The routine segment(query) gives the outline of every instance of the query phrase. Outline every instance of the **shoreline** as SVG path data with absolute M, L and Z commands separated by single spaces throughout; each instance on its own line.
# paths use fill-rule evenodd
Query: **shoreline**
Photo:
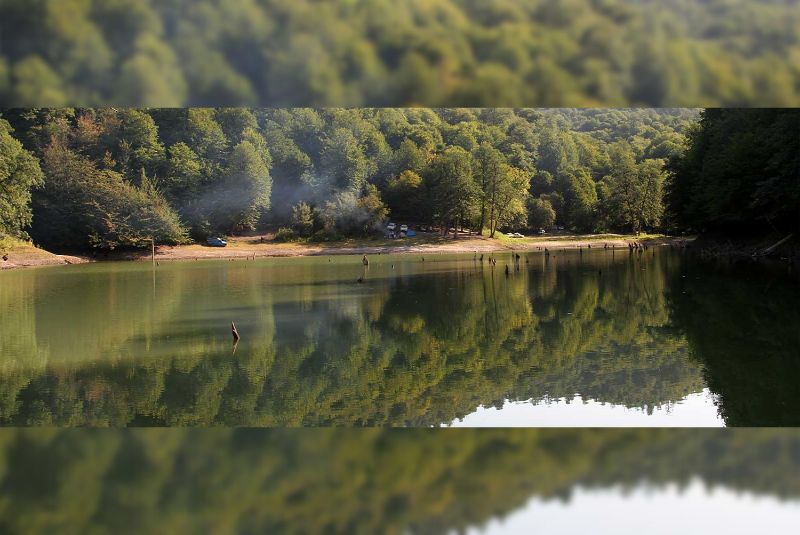
M 474 236 L 455 239 L 425 237 L 421 239 L 389 240 L 351 240 L 325 244 L 261 242 L 259 237 L 232 237 L 227 248 L 217 248 L 199 245 L 157 246 L 155 261 L 223 260 L 317 256 L 365 255 L 461 254 L 474 253 L 483 254 L 501 251 L 534 251 L 546 248 L 554 251 L 593 247 L 602 248 L 606 245 L 618 249 L 628 249 L 628 242 L 637 241 L 653 246 L 664 245 L 685 245 L 691 239 L 665 236 L 646 236 L 638 238 L 634 236 L 607 234 L 590 234 L 586 235 L 565 235 L 529 238 L 514 240 L 507 238 L 500 239 Z M 9 261 L 0 261 L 0 269 L 9 270 L 51 266 L 120 261 L 151 261 L 151 253 L 147 251 L 137 252 L 109 253 L 99 257 L 54 254 L 32 246 L 8 252 Z

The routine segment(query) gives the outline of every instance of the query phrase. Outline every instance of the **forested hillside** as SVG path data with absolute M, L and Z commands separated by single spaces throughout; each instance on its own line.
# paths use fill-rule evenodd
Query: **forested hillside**
M 159 244 L 179 243 L 217 233 L 235 233 L 254 229 L 286 227 L 280 236 L 322 239 L 375 234 L 390 217 L 399 221 L 438 225 L 445 229 L 456 225 L 493 235 L 497 229 L 540 229 L 559 224 L 578 231 L 638 231 L 660 227 L 665 160 L 683 152 L 684 132 L 697 120 L 696 110 L 398 109 L 71 109 L 31 109 L 2 110 L 3 174 L 4 201 L 13 206 L 0 231 L 21 237 L 28 231 L 37 243 L 56 249 L 107 249 L 144 246 L 154 237 Z
M 0 0 L 0 106 L 180 106 L 184 105 L 349 106 L 463 105 L 474 106 L 588 106 L 609 105 L 684 106 L 799 105 L 800 93 L 800 4 L 793 0 L 283 0 Z
M 727 109 L 712 109 L 704 112 L 698 126 L 691 131 L 688 151 L 676 157 L 671 164 L 673 178 L 670 182 L 668 197 L 671 211 L 679 228 L 702 232 L 760 234 L 775 232 L 784 235 L 800 230 L 800 110 L 794 109 L 731 110 Z

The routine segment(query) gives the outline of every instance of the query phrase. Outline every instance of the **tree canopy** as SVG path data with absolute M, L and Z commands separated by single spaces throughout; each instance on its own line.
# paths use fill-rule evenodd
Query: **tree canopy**
M 313 0 L 136 0 L 3 0 L 0 4 L 0 105 L 23 106 L 207 106 L 211 105 L 316 106 L 522 106 L 593 106 L 606 105 L 685 106 L 798 105 L 800 11 L 797 0 L 524 0 L 395 0 L 363 0 L 336 2 Z
M 800 111 L 793 109 L 769 109 L 743 110 L 711 109 L 704 112 L 698 125 L 690 130 L 688 148 L 685 153 L 677 153 L 670 164 L 671 176 L 668 186 L 668 204 L 674 225 L 679 229 L 719 232 L 743 231 L 758 233 L 775 230 L 784 234 L 800 229 Z
M 521 230 L 534 223 L 546 226 L 557 224 L 580 231 L 637 231 L 661 227 L 664 159 L 683 151 L 683 134 L 696 121 L 696 110 L 457 109 L 395 108 L 332 109 L 190 108 L 186 109 L 32 108 L 1 111 L 12 127 L 3 134 L 6 144 L 30 156 L 16 173 L 15 192 L 5 196 L 16 212 L 15 234 L 29 229 L 36 242 L 55 248 L 101 248 L 136 247 L 147 234 L 163 243 L 181 243 L 189 235 L 199 240 L 211 234 L 296 226 L 292 211 L 302 203 L 310 210 L 299 230 L 304 236 L 373 234 L 389 216 L 411 223 L 440 225 L 445 231 L 455 225 L 492 235 L 498 230 Z M 533 206 L 539 211 L 536 217 L 529 216 Z
M 25 230 L 32 223 L 32 212 L 30 208 L 32 189 L 42 185 L 44 176 L 34 155 L 24 149 L 21 143 L 12 136 L 13 130 L 7 121 L 0 119 L 0 237 L 5 234 L 17 237 L 26 237 Z

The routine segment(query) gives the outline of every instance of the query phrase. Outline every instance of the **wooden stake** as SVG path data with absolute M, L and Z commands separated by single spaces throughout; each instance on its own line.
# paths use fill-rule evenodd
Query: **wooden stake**
M 233 337 L 235 342 L 237 342 L 240 340 L 240 336 L 234 322 L 231 322 L 231 329 Z

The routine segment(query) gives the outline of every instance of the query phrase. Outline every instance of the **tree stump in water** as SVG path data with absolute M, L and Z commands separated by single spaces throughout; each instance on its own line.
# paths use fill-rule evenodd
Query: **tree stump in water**
M 234 341 L 234 342 L 238 342 L 240 340 L 240 336 L 234 322 L 231 322 L 231 330 Z

